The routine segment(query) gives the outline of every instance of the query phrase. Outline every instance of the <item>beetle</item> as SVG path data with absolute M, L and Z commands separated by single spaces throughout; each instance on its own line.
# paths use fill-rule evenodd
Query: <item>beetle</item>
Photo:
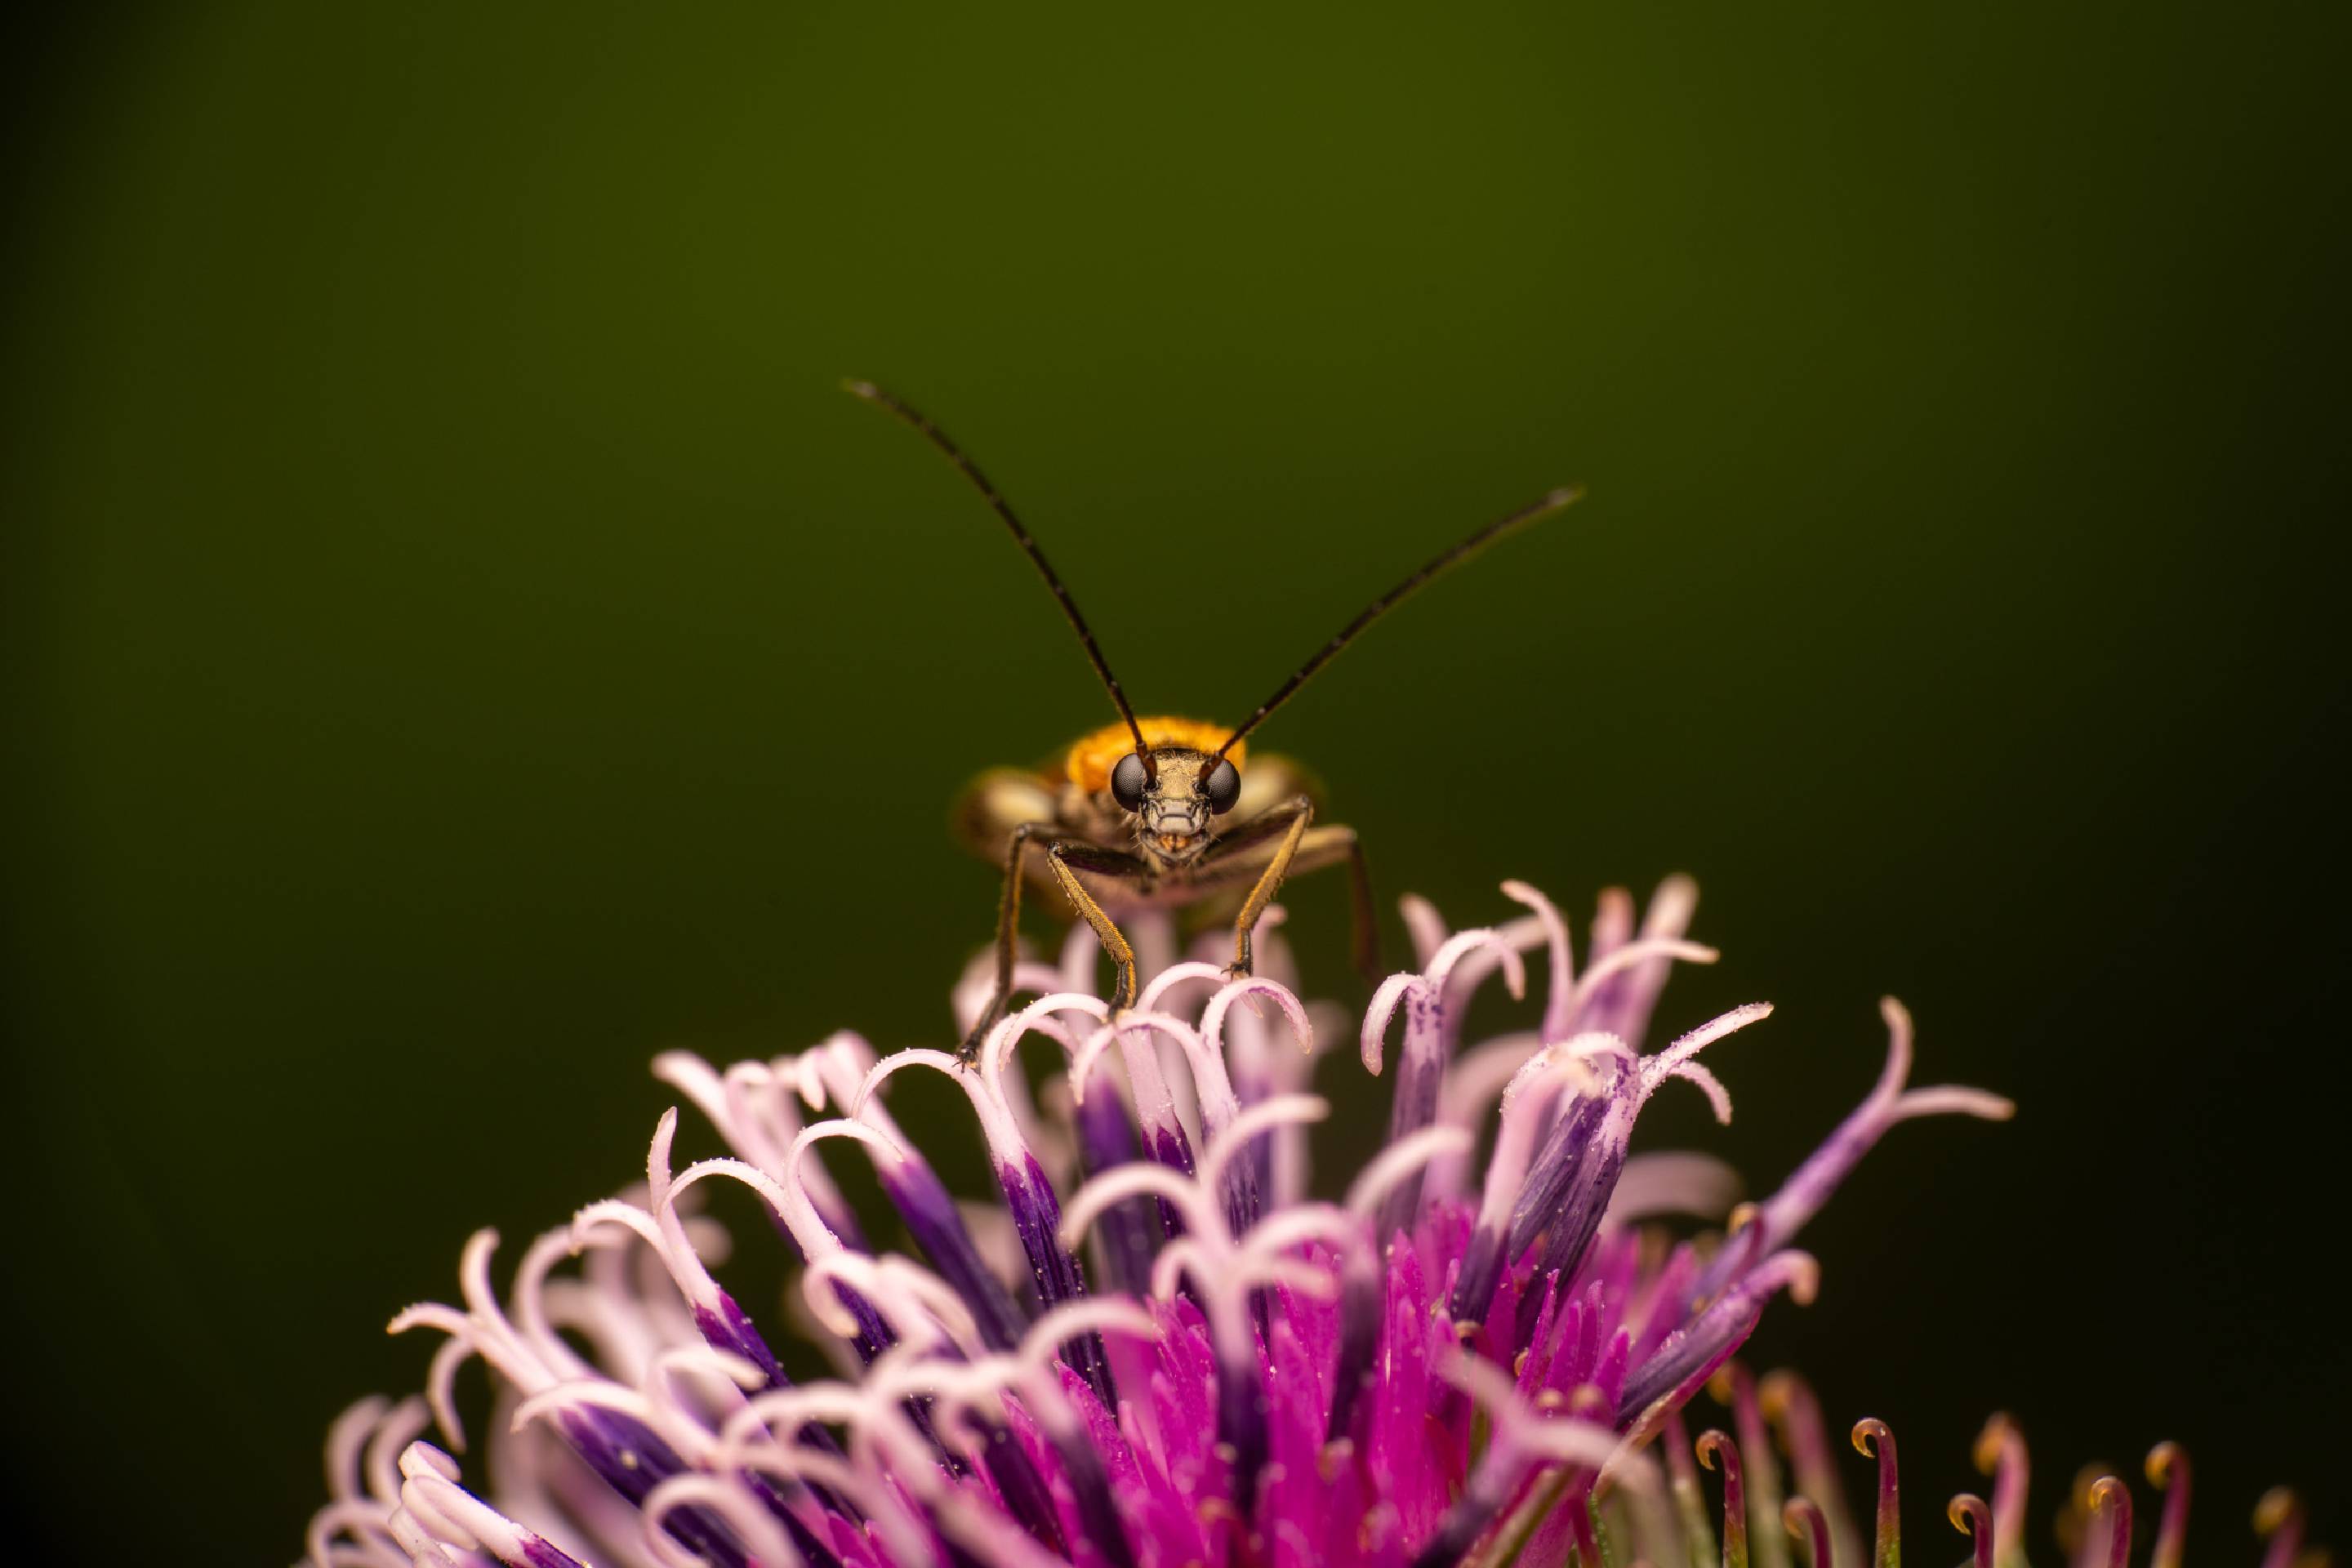
M 1118 713 L 1119 721 L 1080 738 L 1063 757 L 1039 770 L 996 768 L 982 774 L 957 803 L 954 817 L 960 835 L 975 852 L 1003 868 L 995 932 L 993 992 L 961 1049 L 967 1063 L 1007 1009 L 1013 989 L 1021 892 L 1027 880 L 1057 894 L 1090 926 L 1115 965 L 1112 1013 L 1133 1007 L 1139 994 L 1135 955 L 1112 914 L 1149 908 L 1177 909 L 1234 897 L 1233 977 L 1252 973 L 1252 931 L 1286 878 L 1343 863 L 1349 867 L 1356 959 L 1369 976 L 1379 973 L 1375 918 L 1364 849 L 1352 827 L 1318 822 L 1318 790 L 1299 764 L 1276 755 L 1248 756 L 1245 738 L 1372 622 L 1422 585 L 1508 532 L 1563 510 L 1582 497 L 1582 486 L 1565 486 L 1477 530 L 1423 565 L 1348 622 L 1236 727 L 1165 716 L 1138 717 L 1076 604 L 1028 530 L 982 472 L 934 423 L 897 396 L 866 381 L 848 381 L 844 387 L 913 428 L 978 490 L 1045 581 Z

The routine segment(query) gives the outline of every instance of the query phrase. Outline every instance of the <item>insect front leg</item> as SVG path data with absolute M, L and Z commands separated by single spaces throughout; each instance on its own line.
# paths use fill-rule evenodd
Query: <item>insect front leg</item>
M 1048 867 L 1066 898 L 1091 928 L 1116 967 L 1116 978 L 1110 1005 L 1114 1014 L 1134 1006 L 1139 992 L 1134 950 L 1105 910 L 1074 874 L 1077 870 L 1143 882 L 1150 879 L 1150 869 L 1139 857 L 1079 840 L 1058 840 L 1047 847 Z
M 1017 955 L 1017 934 L 1024 853 L 1031 836 L 1053 831 L 1050 824 L 1031 822 L 1016 825 L 1009 835 L 995 936 L 995 982 L 991 995 L 960 1047 L 960 1057 L 968 1063 L 975 1059 L 985 1035 L 1003 1016 L 1012 993 L 1013 971 Z
M 1097 902 L 1078 881 L 1073 870 L 1143 879 L 1149 871 L 1138 858 L 1077 839 L 1054 837 L 1057 829 L 1050 823 L 1030 822 L 1015 826 L 1009 836 L 995 939 L 996 977 L 992 995 L 962 1043 L 959 1055 L 967 1062 L 974 1060 L 989 1030 L 1005 1016 L 1013 990 L 1024 855 L 1034 844 L 1042 847 L 1054 878 L 1080 916 L 1087 921 L 1118 969 L 1112 1005 L 1115 1008 L 1131 1007 L 1138 993 L 1133 950 Z
M 1219 841 L 1211 855 L 1216 858 L 1237 857 L 1269 840 L 1275 840 L 1273 852 L 1253 884 L 1234 923 L 1234 960 L 1227 972 L 1235 978 L 1250 975 L 1254 963 L 1252 933 L 1265 907 L 1279 889 L 1312 823 L 1315 806 L 1311 797 L 1301 794 L 1273 807 Z
M 1353 959 L 1369 981 L 1376 984 L 1381 973 L 1376 913 L 1365 855 L 1355 829 L 1343 825 L 1312 825 L 1312 803 L 1304 795 L 1271 806 L 1223 837 L 1197 863 L 1192 881 L 1202 889 L 1252 886 L 1237 928 L 1237 973 L 1246 973 L 1250 962 L 1250 935 L 1265 905 L 1288 878 L 1345 862 L 1349 865 Z

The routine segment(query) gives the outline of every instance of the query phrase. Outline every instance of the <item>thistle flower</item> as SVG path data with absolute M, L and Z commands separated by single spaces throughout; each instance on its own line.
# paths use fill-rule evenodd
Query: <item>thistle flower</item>
M 1366 1070 L 1383 1073 L 1390 1029 L 1402 1015 L 1387 1145 L 1331 1202 L 1308 1196 L 1305 1130 L 1330 1111 L 1306 1086 L 1344 1016 L 1301 1002 L 1279 933 L 1262 942 L 1259 975 L 1234 980 L 1208 961 L 1177 962 L 1172 929 L 1145 920 L 1134 933 L 1150 980 L 1135 1009 L 1114 1017 L 1094 993 L 1092 940 L 1077 932 L 1057 967 L 1024 963 L 1017 982 L 1037 997 L 993 1029 L 972 1067 L 936 1049 L 876 1056 L 849 1033 L 797 1056 L 719 1068 L 677 1052 L 655 1063 L 733 1151 L 675 1170 L 675 1110 L 655 1130 L 643 1188 L 593 1205 L 525 1247 L 503 1297 L 492 1285 L 493 1234 L 478 1231 L 463 1249 L 460 1304 L 412 1306 L 391 1327 L 441 1331 L 423 1398 L 353 1405 L 329 1437 L 330 1502 L 312 1521 L 315 1563 L 795 1563 L 815 1568 L 1173 1568 L 1220 1563 L 1383 1568 L 1622 1562 L 1626 1542 L 1651 1563 L 1704 1562 L 1688 1457 L 1738 1462 L 1729 1438 L 1684 1442 L 1675 1413 L 1723 1370 L 1777 1295 L 1810 1300 L 1817 1266 L 1791 1244 L 1853 1165 L 1897 1121 L 1944 1113 L 2005 1119 L 2009 1101 L 1969 1088 L 1911 1089 L 1912 1025 L 1890 999 L 1886 1063 L 1874 1089 L 1769 1198 L 1734 1209 L 1735 1175 L 1706 1154 L 1632 1152 L 1633 1125 L 1651 1096 L 1679 1079 L 1729 1120 L 1730 1096 L 1699 1054 L 1768 1015 L 1745 1005 L 1643 1054 L 1649 1016 L 1670 965 L 1716 958 L 1685 936 L 1696 893 L 1680 879 L 1661 887 L 1639 924 L 1628 895 L 1604 894 L 1579 967 L 1565 921 L 1531 888 L 1504 885 L 1528 913 L 1501 926 L 1450 933 L 1427 904 L 1406 902 L 1419 967 L 1382 984 L 1355 1035 Z M 711 1274 L 725 1241 L 696 1205 L 715 1180 L 751 1188 L 799 1262 L 797 1313 L 839 1375 L 795 1383 L 752 1318 Z M 960 1205 L 885 1104 L 894 1079 L 919 1068 L 947 1074 L 969 1099 L 1001 1191 L 1002 1205 Z M 871 1246 L 818 1154 L 864 1156 L 922 1262 Z M 1549 988 L 1534 1026 L 1464 1048 L 1459 1038 L 1474 995 L 1497 974 L 1516 1000 L 1540 948 Z M 461 1479 L 455 1375 L 478 1357 L 495 1388 L 487 1484 Z M 1033 1036 L 1059 1047 L 1059 1070 L 1034 1099 L 1013 1056 Z M 1681 1242 L 1648 1221 L 1667 1215 L 1725 1226 Z M 1829 1565 L 1826 1504 L 1811 1502 L 1818 1568 Z M 976 967 L 956 993 L 967 1021 L 987 989 Z

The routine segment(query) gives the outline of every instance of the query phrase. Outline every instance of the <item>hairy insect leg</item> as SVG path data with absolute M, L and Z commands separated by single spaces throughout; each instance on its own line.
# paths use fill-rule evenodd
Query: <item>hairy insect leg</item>
M 1215 849 L 1220 858 L 1236 855 L 1278 837 L 1275 849 L 1252 886 L 1234 921 L 1234 959 L 1228 973 L 1237 977 L 1250 975 L 1254 963 L 1252 933 L 1265 907 L 1280 887 L 1312 822 L 1314 806 L 1311 797 L 1302 794 L 1271 808 L 1221 840 Z
M 1116 1010 L 1132 1006 L 1139 992 L 1133 949 L 1100 906 L 1077 879 L 1073 868 L 1108 876 L 1142 878 L 1148 869 L 1136 857 L 1078 840 L 1046 837 L 1055 831 L 1051 824 L 1032 822 L 1015 826 L 1009 837 L 995 940 L 996 978 L 992 994 L 961 1045 L 959 1055 L 968 1063 L 975 1058 L 989 1030 L 1006 1015 L 1013 989 L 1024 852 L 1040 840 L 1051 872 L 1077 913 L 1087 921 L 1116 966 L 1117 975 L 1111 1005 Z
M 1149 872 L 1139 858 L 1087 843 L 1065 841 L 1054 844 L 1047 850 L 1049 868 L 1072 905 L 1091 928 L 1117 969 L 1110 1005 L 1115 1013 L 1134 1006 L 1139 991 L 1134 951 L 1118 927 L 1074 873 L 1078 869 L 1103 875 L 1144 877 Z
M 1249 937 L 1267 903 L 1289 878 L 1347 861 L 1349 866 L 1352 960 L 1370 984 L 1377 984 L 1382 973 L 1376 908 L 1365 853 L 1355 830 L 1344 825 L 1312 826 L 1312 800 L 1302 795 L 1271 806 L 1222 838 L 1197 866 L 1193 879 L 1200 887 L 1251 886 L 1237 925 L 1237 973 L 1253 961 L 1248 954 Z M 1269 840 L 1279 840 L 1269 854 L 1266 848 Z
M 995 981 L 990 997 L 961 1045 L 959 1055 L 967 1062 L 973 1060 L 987 1032 L 1003 1016 L 1012 991 L 1016 955 L 1023 854 L 1032 834 L 1050 831 L 1050 825 L 1032 822 L 1014 826 L 1008 837 L 1004 874 L 994 937 Z

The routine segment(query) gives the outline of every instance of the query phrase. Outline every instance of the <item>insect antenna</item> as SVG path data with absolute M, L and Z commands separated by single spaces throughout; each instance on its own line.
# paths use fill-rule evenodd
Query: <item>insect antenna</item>
M 1094 668 L 1131 733 L 1138 754 L 1149 756 L 1138 721 L 1095 637 L 1066 588 L 1025 526 L 983 473 L 931 420 L 893 395 L 869 382 L 853 379 L 843 382 L 845 391 L 885 410 L 913 429 L 947 459 L 982 496 L 1039 572 L 1079 639 Z
M 1583 486 L 1572 485 L 1552 490 L 1535 502 L 1483 527 L 1421 566 L 1361 612 L 1302 665 L 1221 744 L 1214 755 L 1221 760 L 1231 748 L 1297 692 L 1311 677 L 1383 614 L 1428 582 L 1512 531 L 1567 508 L 1583 497 Z

